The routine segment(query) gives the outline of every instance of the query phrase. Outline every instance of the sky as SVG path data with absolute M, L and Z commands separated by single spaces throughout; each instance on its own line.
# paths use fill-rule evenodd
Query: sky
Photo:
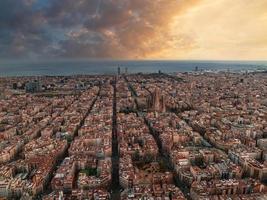
M 267 0 L 136 0 L 0 0 L 0 59 L 56 59 L 60 58 L 77 59 L 154 59 L 211 60 L 267 60 Z

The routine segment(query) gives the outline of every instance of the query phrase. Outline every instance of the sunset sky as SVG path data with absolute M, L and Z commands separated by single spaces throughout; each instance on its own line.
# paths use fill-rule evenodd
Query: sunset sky
M 82 58 L 135 59 L 180 59 L 213 60 L 267 60 L 267 0 L 136 0 L 0 0 L 0 59 L 27 59 Z

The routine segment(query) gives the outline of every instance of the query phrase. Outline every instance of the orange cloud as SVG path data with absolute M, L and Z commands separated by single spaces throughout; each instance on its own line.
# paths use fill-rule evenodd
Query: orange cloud
M 193 40 L 186 35 L 182 34 L 176 36 L 172 30 L 175 17 L 184 13 L 197 2 L 200 0 L 138 0 L 132 1 L 113 0 L 109 1 L 104 1 L 99 10 L 98 16 L 93 20 L 89 20 L 80 30 L 76 30 L 67 36 L 76 36 L 71 38 L 65 42 L 64 47 L 67 51 L 68 56 L 75 55 L 85 57 L 92 57 L 123 58 L 136 58 L 140 59 L 153 58 L 162 58 L 170 56 L 168 52 L 178 48 L 186 50 L 187 48 L 192 46 Z M 94 33 L 102 38 L 97 43 L 90 46 L 82 44 L 82 46 L 78 41 L 80 35 L 81 39 Z
M 244 60 L 259 59 L 267 59 L 267 0 L 259 0 L 255 1 L 245 0 L 218 0 L 214 1 L 206 0 L 202 0 L 200 3 L 181 16 L 177 16 L 177 33 L 182 32 L 190 37 L 194 38 L 195 46 L 183 56 L 184 58 L 195 59 L 240 59 Z

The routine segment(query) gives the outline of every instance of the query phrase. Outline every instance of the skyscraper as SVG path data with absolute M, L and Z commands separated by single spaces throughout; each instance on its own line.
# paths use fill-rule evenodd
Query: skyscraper
M 120 67 L 118 67 L 118 74 L 119 76 L 121 72 L 120 71 Z

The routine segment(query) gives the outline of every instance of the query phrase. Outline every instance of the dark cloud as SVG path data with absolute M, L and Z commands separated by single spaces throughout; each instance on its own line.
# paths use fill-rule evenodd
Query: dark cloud
M 47 31 L 44 26 L 45 24 L 45 19 L 43 16 L 42 11 L 36 11 L 32 8 L 34 1 L 32 0 L 4 0 L 0 2 L 0 57 L 27 57 L 35 54 L 37 55 L 42 54 L 42 50 L 48 46 L 51 41 L 46 32 Z
M 88 57 L 101 58 L 105 57 L 112 58 L 143 58 L 152 56 L 168 48 L 173 48 L 173 44 L 188 45 L 188 40 L 184 43 L 179 42 L 186 40 L 181 36 L 174 37 L 170 32 L 172 19 L 198 0 L 90 0 L 0 0 L 0 57 L 8 57 L 17 56 L 26 57 L 32 56 L 47 57 Z

